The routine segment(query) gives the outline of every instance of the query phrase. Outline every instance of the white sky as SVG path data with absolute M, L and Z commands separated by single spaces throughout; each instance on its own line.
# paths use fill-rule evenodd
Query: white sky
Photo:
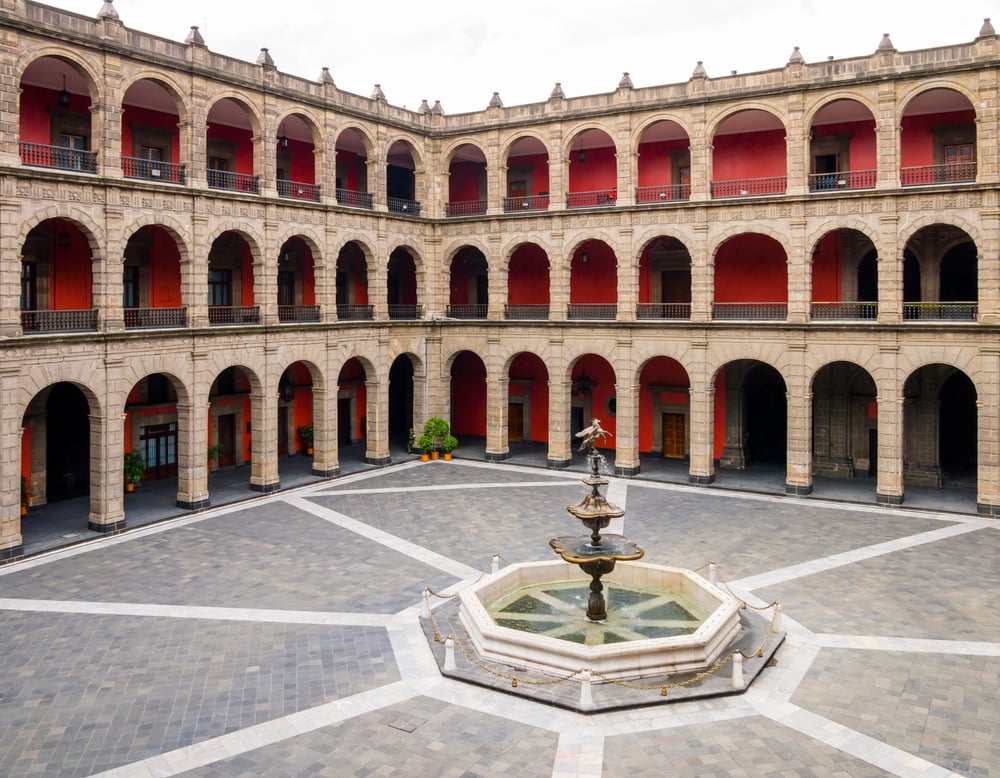
M 702 0 L 698 2 L 671 0 L 563 0 L 367 0 L 279 0 L 116 0 L 115 7 L 125 26 L 181 42 L 193 24 L 199 26 L 210 51 L 254 62 L 261 47 L 268 47 L 279 71 L 316 80 L 323 66 L 329 67 L 339 89 L 367 96 L 379 82 L 389 103 L 416 109 L 421 99 L 440 100 L 447 114 L 482 110 L 497 90 L 506 106 L 546 100 L 558 80 L 568 97 L 614 91 L 624 70 L 638 87 L 687 81 L 698 60 L 703 60 L 710 77 L 783 67 L 796 44 L 808 62 L 871 54 L 886 31 L 899 51 L 969 42 L 977 36 L 984 17 L 991 17 L 1000 31 L 1000 2 L 979 0 Z M 50 0 L 48 4 L 95 18 L 103 0 Z

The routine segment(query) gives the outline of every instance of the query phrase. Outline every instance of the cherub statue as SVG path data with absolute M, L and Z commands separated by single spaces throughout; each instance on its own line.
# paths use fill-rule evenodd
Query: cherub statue
M 598 442 L 602 441 L 606 438 L 612 435 L 601 427 L 599 419 L 593 418 L 590 426 L 582 430 L 576 434 L 577 439 L 581 437 L 582 441 L 579 451 L 589 450 L 593 451 L 596 447 Z

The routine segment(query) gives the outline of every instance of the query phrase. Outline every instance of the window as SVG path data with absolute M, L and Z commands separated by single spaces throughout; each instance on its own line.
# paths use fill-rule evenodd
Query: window
M 60 134 L 60 147 L 65 150 L 61 152 L 60 167 L 67 169 L 72 169 L 79 170 L 83 169 L 83 156 L 80 152 L 86 151 L 87 140 L 84 136 L 67 133 Z
M 213 156 L 209 156 L 208 183 L 210 187 L 221 188 L 226 187 L 226 178 L 225 174 L 229 169 L 229 162 L 227 158 Z
M 129 309 L 140 308 L 140 267 L 133 265 L 127 265 L 124 267 L 123 286 L 123 307 Z
M 278 305 L 295 305 L 295 273 L 292 271 L 279 271 L 278 276 Z
M 209 306 L 231 306 L 232 271 L 227 269 L 209 270 Z
M 37 267 L 34 263 L 26 262 L 22 262 L 21 269 L 21 278 L 20 309 L 24 311 L 37 310 Z

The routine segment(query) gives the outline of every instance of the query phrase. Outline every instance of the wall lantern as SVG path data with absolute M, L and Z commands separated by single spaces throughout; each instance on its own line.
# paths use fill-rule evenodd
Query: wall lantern
M 59 248 L 64 249 L 70 248 L 71 244 L 71 236 L 69 232 L 64 230 L 58 234 L 57 240 Z
M 66 86 L 66 75 L 63 73 L 63 88 L 58 94 L 58 103 L 60 107 L 65 108 L 69 107 L 71 100 L 71 95 Z
M 584 148 L 580 148 L 577 156 L 578 162 L 582 164 L 586 162 L 586 152 Z
M 586 251 L 581 254 L 581 264 L 586 265 L 590 264 L 589 263 L 589 255 Z
M 288 136 L 284 134 L 283 129 L 279 126 L 279 132 L 280 134 L 278 138 L 279 145 L 282 150 L 288 150 L 289 141 Z
M 590 393 L 596 384 L 585 372 L 581 372 L 580 376 L 573 380 L 572 385 L 572 393 L 575 395 L 585 395 Z

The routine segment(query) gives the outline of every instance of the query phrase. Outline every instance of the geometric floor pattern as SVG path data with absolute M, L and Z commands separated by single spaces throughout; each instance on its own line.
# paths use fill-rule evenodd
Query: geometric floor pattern
M 628 514 L 608 531 L 624 532 L 646 550 L 646 561 L 696 568 L 713 560 L 735 592 L 752 604 L 781 601 L 785 643 L 746 694 L 584 716 L 441 677 L 419 626 L 424 586 L 450 595 L 477 578 L 495 553 L 510 561 L 549 560 L 549 538 L 579 531 L 565 506 L 582 498 L 581 474 L 482 463 L 413 463 L 348 477 L 145 527 L 0 567 L 0 776 L 340 776 L 347 775 L 464 776 L 1000 775 L 1000 523 L 986 518 L 702 489 L 648 481 L 611 479 L 606 496 Z

